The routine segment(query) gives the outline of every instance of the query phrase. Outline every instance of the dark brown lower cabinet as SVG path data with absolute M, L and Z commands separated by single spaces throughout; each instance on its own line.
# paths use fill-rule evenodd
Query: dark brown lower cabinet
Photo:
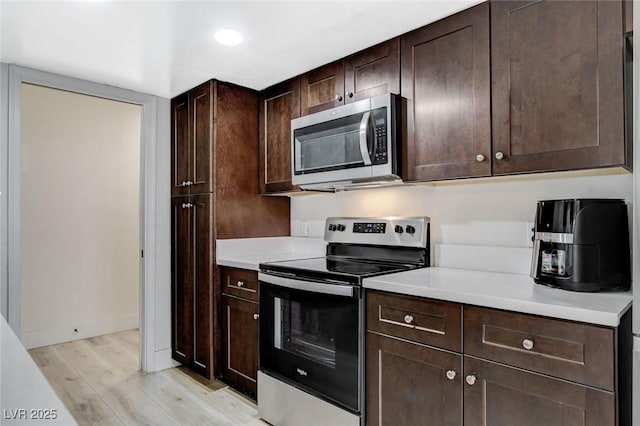
M 257 388 L 258 350 L 258 331 L 259 305 L 257 301 L 257 276 L 255 272 L 236 269 L 222 268 L 221 274 L 223 286 L 221 301 L 221 329 L 222 343 L 221 366 L 218 373 L 221 380 L 255 399 Z M 252 290 L 246 294 L 240 293 L 245 298 L 236 296 L 237 291 L 247 291 Z
M 461 406 L 462 402 L 462 356 L 451 352 L 409 342 L 367 331 L 366 416 L 366 424 L 373 425 L 460 426 L 462 422 Z
M 520 426 L 603 426 L 616 424 L 616 399 L 613 393 L 487 361 L 464 356 L 465 377 L 464 396 L 464 426 L 511 426 L 515 425 Z
M 207 378 L 211 378 L 213 362 L 212 340 L 213 336 L 212 321 L 212 300 L 213 240 L 211 223 L 212 211 L 211 193 L 172 198 L 172 320 L 172 357 L 176 360 Z
M 224 379 L 238 389 L 254 397 L 256 393 L 256 382 L 258 363 L 258 304 L 231 296 L 223 295 L 222 300 L 223 315 L 222 324 L 224 328 L 222 333 L 223 337 L 224 362 L 222 372 Z
M 608 327 L 396 294 L 369 290 L 366 295 L 367 305 L 366 378 L 366 425 L 508 426 L 631 426 L 631 363 L 631 311 L 624 313 L 618 327 Z M 445 339 L 431 339 L 428 346 L 420 341 L 433 332 L 463 339 L 455 345 Z M 454 314 L 456 306 L 459 310 L 457 322 Z

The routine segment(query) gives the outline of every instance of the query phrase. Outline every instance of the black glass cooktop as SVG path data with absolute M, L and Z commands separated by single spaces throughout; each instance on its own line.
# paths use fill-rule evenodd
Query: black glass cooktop
M 320 279 L 342 281 L 357 284 L 361 283 L 362 278 L 384 274 L 398 272 L 415 268 L 415 265 L 396 263 L 388 263 L 377 261 L 373 261 L 339 258 L 327 256 L 323 257 L 274 262 L 265 263 L 260 265 L 260 270 L 267 273 L 271 272 L 282 273 L 289 275 L 293 274 L 297 277 L 302 278 Z

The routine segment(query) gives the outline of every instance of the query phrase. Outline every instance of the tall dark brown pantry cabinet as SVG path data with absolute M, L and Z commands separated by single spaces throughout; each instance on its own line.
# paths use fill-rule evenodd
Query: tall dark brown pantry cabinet
M 262 197 L 258 192 L 258 97 L 256 92 L 232 84 L 211 80 L 172 100 L 172 262 L 172 355 L 175 360 L 208 378 L 213 377 L 216 367 L 214 360 L 218 358 L 216 352 L 220 338 L 218 310 L 221 302 L 215 256 L 216 239 L 289 235 L 289 202 L 288 198 Z

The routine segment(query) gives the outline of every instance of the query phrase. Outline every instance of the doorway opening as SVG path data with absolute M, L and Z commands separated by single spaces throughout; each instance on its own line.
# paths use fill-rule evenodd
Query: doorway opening
M 4 298 L 0 310 L 17 336 L 22 336 L 21 242 L 22 232 L 21 196 L 22 160 L 21 109 L 22 85 L 26 83 L 99 98 L 141 106 L 140 154 L 139 243 L 139 353 L 140 369 L 144 372 L 152 372 L 172 366 L 169 334 L 170 324 L 165 305 L 170 293 L 170 282 L 166 264 L 155 259 L 159 256 L 163 259 L 170 257 L 169 249 L 162 238 L 169 225 L 169 207 L 163 205 L 157 195 L 158 191 L 169 192 L 163 181 L 157 179 L 157 172 L 165 173 L 165 157 L 169 153 L 158 149 L 159 145 L 168 147 L 169 135 L 169 123 L 158 119 L 169 115 L 169 101 L 151 95 L 13 65 L 8 65 L 8 133 L 7 144 L 3 145 L 1 159 L 6 171 L 3 176 L 0 203 L 3 231 L 0 235 L 2 240 L 1 261 L 4 273 L 1 281 Z M 48 226 L 56 226 L 51 221 Z M 160 232 L 160 242 L 156 237 Z M 85 179 L 84 175 L 76 179 Z
M 30 84 L 23 83 L 21 89 L 21 162 L 20 173 L 21 233 L 20 237 L 21 259 L 21 340 L 27 349 L 139 328 L 140 318 L 139 300 L 140 286 L 140 229 L 141 129 L 142 109 L 139 105 Z

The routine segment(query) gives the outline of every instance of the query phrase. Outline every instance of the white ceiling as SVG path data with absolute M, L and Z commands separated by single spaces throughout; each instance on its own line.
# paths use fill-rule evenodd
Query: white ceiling
M 216 78 L 259 90 L 311 69 L 431 22 L 476 4 L 478 0 L 380 1 L 137 1 L 16 1 L 0 0 L 0 61 L 107 84 L 164 97 L 172 97 L 210 78 Z M 212 41 L 212 33 L 221 27 L 239 30 L 244 36 L 244 43 L 234 48 L 221 46 Z

